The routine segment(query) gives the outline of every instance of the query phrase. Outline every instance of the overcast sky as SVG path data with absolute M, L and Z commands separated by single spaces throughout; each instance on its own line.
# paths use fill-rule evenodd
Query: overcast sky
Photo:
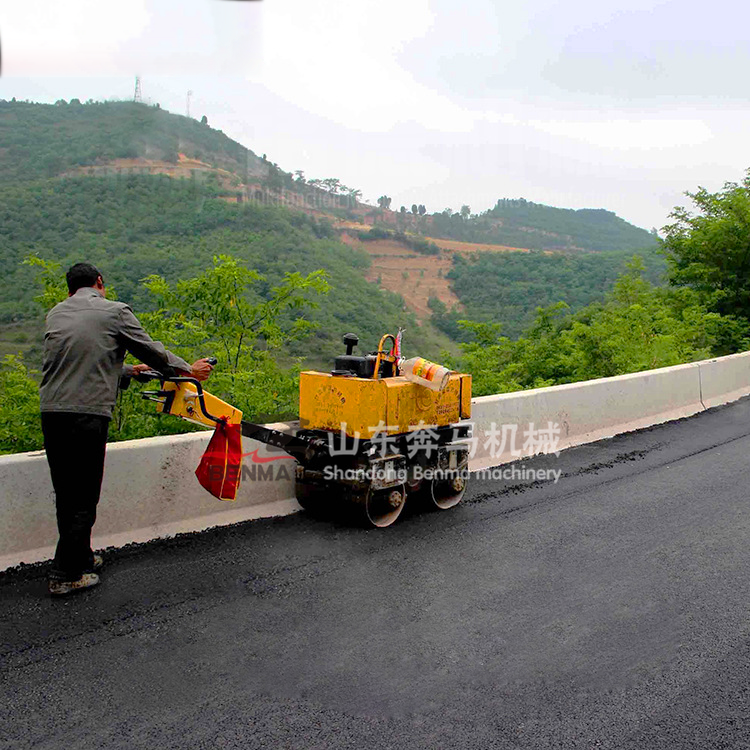
M 687 203 L 683 193 L 700 185 L 715 191 L 726 181 L 740 181 L 750 163 L 748 90 L 750 6 L 725 0 L 711 2 L 639 0 L 463 0 L 261 0 L 253 3 L 216 0 L 0 0 L 0 39 L 3 45 L 0 97 L 52 102 L 60 98 L 132 98 L 135 74 L 141 75 L 143 98 L 177 113 L 185 113 L 187 91 L 192 89 L 191 112 L 288 171 L 303 169 L 308 177 L 336 177 L 374 202 L 383 192 L 393 198 L 392 207 L 424 202 L 430 212 L 468 203 L 475 213 L 490 208 L 499 197 L 519 197 L 560 207 L 609 209 L 639 226 L 661 228 L 674 205 Z

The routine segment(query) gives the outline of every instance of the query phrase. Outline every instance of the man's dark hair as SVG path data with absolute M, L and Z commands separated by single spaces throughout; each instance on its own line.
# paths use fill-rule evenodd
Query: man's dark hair
M 97 268 L 89 263 L 77 263 L 68 270 L 66 277 L 69 293 L 73 294 L 83 287 L 93 287 L 101 274 Z

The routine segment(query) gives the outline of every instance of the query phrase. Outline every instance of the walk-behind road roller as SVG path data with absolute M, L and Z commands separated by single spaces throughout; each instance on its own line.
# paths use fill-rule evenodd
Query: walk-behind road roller
M 470 425 L 459 422 L 471 416 L 471 375 L 456 373 L 447 374 L 442 389 L 435 391 L 398 373 L 400 360 L 396 338 L 389 333 L 382 337 L 377 351 L 360 356 L 352 353 L 359 341 L 355 334 L 344 335 L 346 353 L 336 358 L 332 372 L 305 371 L 300 374 L 300 426 L 290 434 L 243 420 L 241 411 L 205 391 L 197 380 L 185 377 L 169 378 L 153 371 L 146 376 L 162 380 L 160 391 L 143 392 L 144 397 L 158 402 L 157 410 L 211 427 L 222 418 L 241 427 L 242 435 L 281 449 L 296 459 L 296 496 L 302 508 L 332 517 L 346 517 L 368 526 L 387 527 L 397 519 L 407 503 L 444 511 L 459 504 L 465 492 L 468 475 L 469 444 L 461 441 L 470 437 Z

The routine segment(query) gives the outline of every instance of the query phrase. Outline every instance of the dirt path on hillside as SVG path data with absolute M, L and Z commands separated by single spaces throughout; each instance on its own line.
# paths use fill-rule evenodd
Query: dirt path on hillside
M 422 255 L 395 241 L 389 240 L 378 240 L 363 242 L 343 232 L 340 239 L 346 244 L 364 250 L 370 256 L 372 264 L 366 276 L 367 280 L 378 283 L 382 288 L 401 295 L 405 301 L 407 308 L 414 312 L 420 322 L 428 320 L 432 312 L 428 305 L 428 299 L 432 296 L 437 297 L 449 308 L 459 304 L 458 298 L 452 291 L 446 276 L 452 267 L 452 253 L 442 253 L 438 256 Z
M 530 249 L 483 243 L 473 243 L 441 238 L 425 237 L 425 239 L 433 243 L 446 250 L 468 254 L 474 252 L 521 252 L 528 253 Z
M 364 242 L 348 233 L 346 229 L 359 230 L 362 225 L 340 222 L 337 227 L 344 230 L 340 238 L 346 244 L 364 250 L 370 256 L 372 264 L 366 278 L 377 283 L 383 288 L 401 295 L 405 301 L 407 308 L 414 312 L 420 321 L 428 320 L 432 312 L 428 305 L 429 298 L 433 296 L 441 300 L 449 309 L 460 304 L 458 297 L 454 294 L 446 277 L 451 268 L 454 253 L 468 254 L 475 252 L 529 252 L 528 249 L 478 243 L 472 243 L 429 237 L 425 238 L 442 249 L 440 255 L 423 255 L 395 240 L 376 240 Z

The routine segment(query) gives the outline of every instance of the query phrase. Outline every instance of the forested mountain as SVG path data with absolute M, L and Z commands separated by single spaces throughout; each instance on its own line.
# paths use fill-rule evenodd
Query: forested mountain
M 453 290 L 461 303 L 461 310 L 449 310 L 437 300 L 430 300 L 433 323 L 452 338 L 459 339 L 464 337 L 457 324 L 458 320 L 469 319 L 474 321 L 500 323 L 504 335 L 513 338 L 522 334 L 533 322 L 538 307 L 546 307 L 563 300 L 573 312 L 604 298 L 605 293 L 625 270 L 632 252 L 576 253 L 556 253 L 533 251 L 529 253 L 479 253 L 469 256 L 457 254 L 453 257 L 453 266 L 447 275 Z M 662 285 L 667 263 L 652 247 L 639 252 L 645 266 L 644 279 L 655 285 Z
M 627 222 L 609 211 L 602 209 L 561 209 L 532 202 L 522 199 L 500 199 L 492 209 L 473 217 L 447 211 L 432 216 L 433 227 L 431 231 L 439 235 L 464 241 L 492 243 L 514 247 L 543 250 L 580 250 L 603 251 L 634 250 L 657 246 L 658 240 L 652 234 Z
M 89 102 L 82 104 L 75 98 L 69 104 L 61 100 L 56 105 L 0 100 L 0 182 L 16 182 L 56 176 L 72 168 L 106 163 L 116 159 L 142 158 L 177 163 L 179 153 L 240 175 L 264 174 L 262 160 L 248 149 L 207 124 L 154 107 L 132 102 Z

